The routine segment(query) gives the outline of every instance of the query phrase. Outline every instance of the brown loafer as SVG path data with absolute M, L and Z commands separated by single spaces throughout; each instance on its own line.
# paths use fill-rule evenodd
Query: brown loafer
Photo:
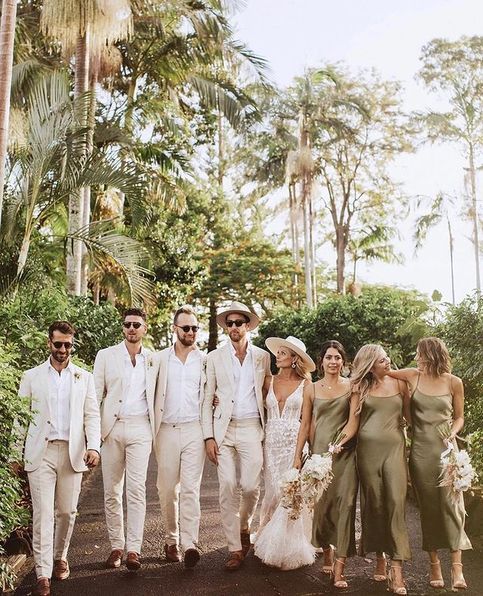
M 224 568 L 228 571 L 234 571 L 238 570 L 241 566 L 243 562 L 244 558 L 243 551 L 234 551 L 229 553 L 229 557 L 225 564 Z
M 243 556 L 246 557 L 252 545 L 251 546 L 250 533 L 248 532 L 241 532 L 240 535 L 241 544 L 242 548 Z
M 179 550 L 177 545 L 175 544 L 170 544 L 172 545 L 165 544 L 164 547 L 165 556 L 167 561 L 170 562 L 180 562 L 181 558 Z
M 106 568 L 119 568 L 121 564 L 123 556 L 123 551 L 119 549 L 114 549 L 110 554 L 105 564 Z
M 128 570 L 132 571 L 136 571 L 140 569 L 141 565 L 141 564 L 138 553 L 132 551 L 127 553 L 126 562 L 126 566 Z
M 50 591 L 50 579 L 42 577 L 38 579 L 35 588 L 31 591 L 32 596 L 50 596 L 51 592 Z
M 53 578 L 60 581 L 64 580 L 68 578 L 70 574 L 70 570 L 69 565 L 67 560 L 58 559 L 60 560 L 54 560 L 53 571 Z
M 190 548 L 185 551 L 184 556 L 184 564 L 186 568 L 192 568 L 196 566 L 200 559 L 200 555 L 199 551 L 195 548 Z

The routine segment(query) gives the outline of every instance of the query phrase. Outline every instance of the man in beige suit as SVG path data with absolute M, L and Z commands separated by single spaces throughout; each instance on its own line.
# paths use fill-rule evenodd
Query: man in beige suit
M 36 596 L 49 596 L 51 575 L 58 580 L 68 579 L 70 573 L 67 556 L 75 521 L 77 504 L 81 487 L 82 473 L 98 464 L 100 447 L 100 418 L 92 374 L 70 362 L 70 354 L 73 346 L 75 330 L 68 321 L 55 321 L 50 325 L 48 344 L 50 356 L 46 362 L 25 372 L 19 388 L 19 396 L 31 398 L 32 420 L 28 428 L 24 452 L 24 468 L 28 475 L 33 509 L 33 550 L 37 580 L 37 584 L 32 594 Z
M 229 557 L 225 565 L 225 570 L 232 571 L 238 570 L 250 548 L 250 525 L 259 498 L 261 472 L 263 461 L 262 441 L 263 437 L 264 415 L 262 388 L 265 377 L 270 375 L 270 357 L 268 352 L 254 346 L 248 340 L 248 331 L 256 328 L 260 319 L 243 304 L 234 301 L 229 308 L 218 315 L 217 321 L 228 333 L 230 341 L 221 347 L 208 354 L 207 362 L 205 395 L 202 407 L 202 424 L 207 456 L 217 466 L 220 489 L 220 511 L 229 552 Z M 241 500 L 236 475 L 237 462 L 240 473 Z
M 164 549 L 166 558 L 169 562 L 181 561 L 179 545 L 184 553 L 184 563 L 187 568 L 193 568 L 199 561 L 198 539 L 200 518 L 200 487 L 205 457 L 205 453 L 200 413 L 205 380 L 205 368 L 206 356 L 196 347 L 196 336 L 199 329 L 196 314 L 190 306 L 182 306 L 175 314 L 172 327 L 176 337 L 174 345 L 160 352 L 160 363 L 155 402 L 155 450 L 158 466 L 157 485 L 161 507 L 166 525 L 166 533 Z
M 106 522 L 111 546 L 111 553 L 106 562 L 107 568 L 118 568 L 121 564 L 125 547 L 127 551 L 126 564 L 129 571 L 137 571 L 141 566 L 140 555 L 143 536 L 146 505 L 146 475 L 154 434 L 154 394 L 159 361 L 151 351 L 143 347 L 142 341 L 147 331 L 145 312 L 136 308 L 131 308 L 124 312 L 123 325 L 124 342 L 99 351 L 94 362 L 94 377 L 97 395 L 101 408 L 102 465 Z M 122 501 L 125 478 L 126 479 L 127 529 L 125 540 Z

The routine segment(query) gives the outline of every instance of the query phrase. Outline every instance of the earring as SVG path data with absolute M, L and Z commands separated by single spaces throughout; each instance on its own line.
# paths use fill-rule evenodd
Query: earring
M 294 370 L 296 368 L 296 364 L 294 361 L 291 366 Z

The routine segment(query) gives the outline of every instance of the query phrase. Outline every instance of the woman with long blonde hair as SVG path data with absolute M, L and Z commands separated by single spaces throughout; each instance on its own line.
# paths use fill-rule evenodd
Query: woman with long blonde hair
M 471 549 L 471 544 L 464 530 L 465 510 L 462 496 L 456 505 L 451 501 L 448 487 L 439 487 L 440 463 L 441 452 L 450 445 L 457 451 L 456 436 L 464 426 L 464 391 L 461 379 L 451 374 L 451 360 L 444 342 L 434 336 L 419 340 L 416 355 L 417 368 L 387 371 L 390 377 L 405 381 L 410 385 L 411 395 L 412 442 L 409 463 L 411 477 L 420 510 L 423 541 L 422 548 L 430 554 L 430 585 L 434 588 L 444 588 L 444 582 L 441 571 L 441 565 L 438 555 L 438 549 L 449 549 L 451 553 L 451 571 L 452 589 L 466 589 L 467 585 L 462 572 L 461 550 Z
M 407 484 L 407 473 L 405 453 L 405 438 L 403 428 L 403 414 L 408 412 L 409 394 L 405 383 L 387 376 L 390 366 L 390 360 L 381 345 L 367 344 L 358 351 L 354 360 L 351 380 L 352 394 L 358 403 L 356 414 L 359 418 L 359 427 L 356 452 L 356 459 L 361 491 L 361 515 L 362 529 L 360 549 L 362 554 L 376 551 L 377 561 L 374 577 L 374 581 L 383 581 L 387 579 L 389 588 L 394 594 L 407 595 L 402 572 L 402 562 L 411 558 L 405 515 Z M 391 559 L 388 578 L 386 555 Z

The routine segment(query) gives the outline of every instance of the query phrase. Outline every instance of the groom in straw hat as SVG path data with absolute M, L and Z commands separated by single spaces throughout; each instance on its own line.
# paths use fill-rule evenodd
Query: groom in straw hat
M 209 354 L 207 360 L 205 396 L 202 407 L 202 424 L 207 456 L 218 468 L 220 509 L 223 526 L 228 545 L 229 557 L 225 565 L 225 570 L 232 571 L 238 570 L 250 548 L 250 524 L 258 501 L 263 460 L 262 442 L 263 438 L 264 414 L 262 390 L 265 377 L 270 375 L 270 357 L 268 352 L 254 346 L 248 340 L 248 333 L 259 325 L 260 319 L 242 303 L 235 302 L 217 316 L 217 322 L 229 334 L 229 341 Z M 237 480 L 237 463 L 240 471 L 239 487 Z M 215 394 L 217 398 L 214 406 Z

